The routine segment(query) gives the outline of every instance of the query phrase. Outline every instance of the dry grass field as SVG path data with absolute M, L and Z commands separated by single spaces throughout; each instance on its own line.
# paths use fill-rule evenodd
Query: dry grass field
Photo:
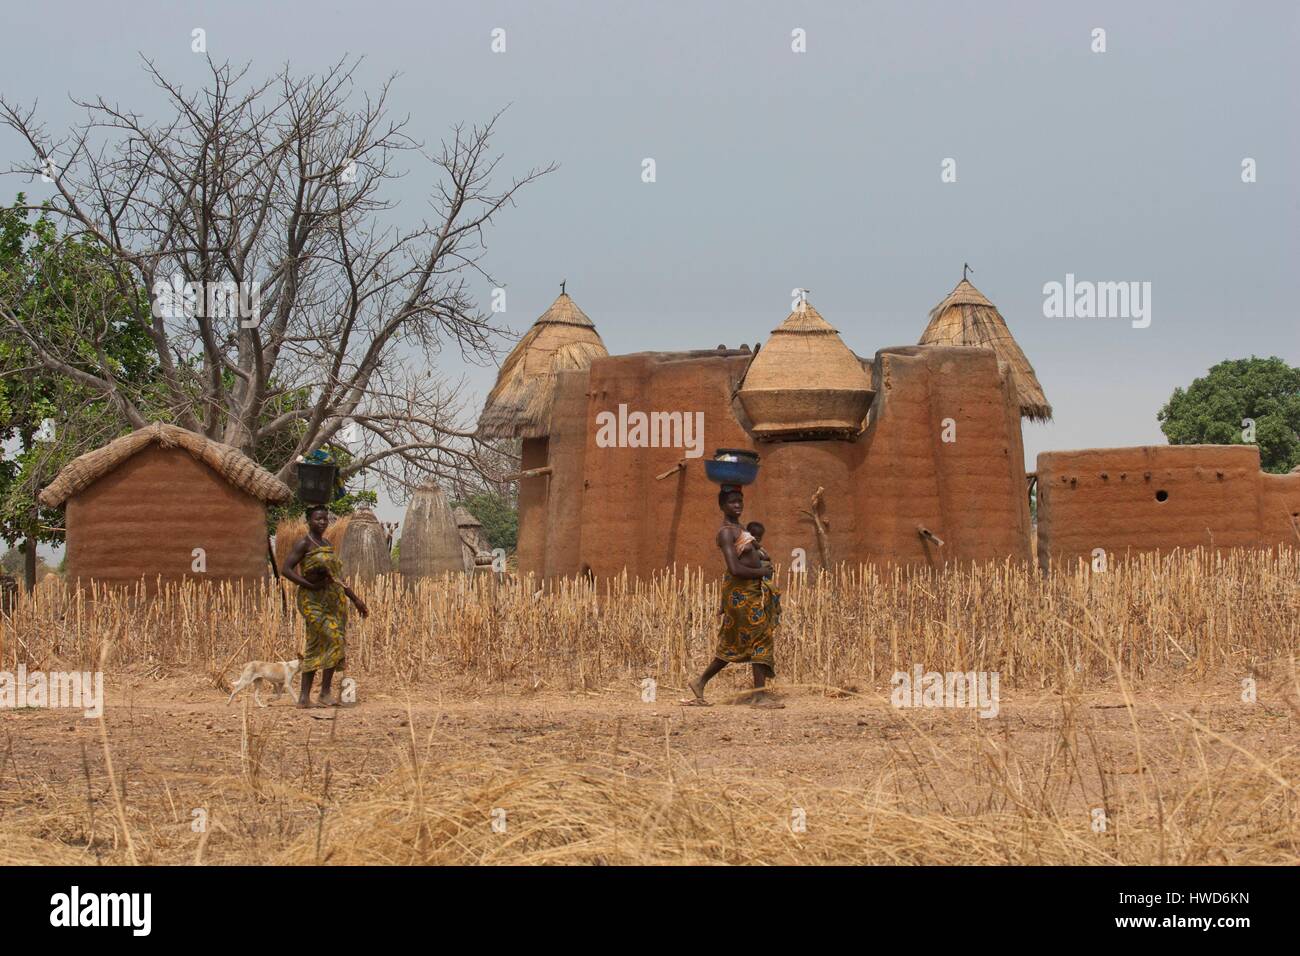
M 274 589 L 176 588 L 152 598 L 119 593 L 79 595 L 52 581 L 0 622 L 0 671 L 104 670 L 107 702 L 102 720 L 44 707 L 0 711 L 0 863 L 718 863 L 1294 864 L 1300 861 L 1300 678 L 1300 559 L 1295 555 L 1193 553 L 1135 560 L 1100 574 L 995 566 L 928 572 L 858 570 L 789 584 L 776 660 L 784 711 L 745 707 L 746 671 L 730 667 L 710 687 L 711 709 L 678 706 L 687 678 L 708 661 L 718 582 L 695 575 L 666 575 L 652 582 L 568 583 L 540 593 L 530 581 L 384 581 L 363 591 L 373 614 L 350 625 L 347 675 L 356 680 L 356 704 L 325 710 L 296 710 L 286 698 L 259 709 L 247 695 L 226 706 L 231 679 L 245 660 L 295 657 L 301 635 Z M 891 707 L 890 676 L 918 665 L 929 671 L 987 671 L 1000 675 L 1000 712 L 988 720 L 968 709 Z M 656 681 L 654 700 L 642 699 L 645 679 Z

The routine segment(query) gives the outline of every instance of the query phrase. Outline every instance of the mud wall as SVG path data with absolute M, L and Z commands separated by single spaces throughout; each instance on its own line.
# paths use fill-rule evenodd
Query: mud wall
M 586 425 L 588 372 L 584 369 L 560 372 L 557 377 L 557 389 L 552 408 L 552 430 L 549 437 L 548 456 L 552 472 L 548 479 L 546 524 L 547 530 L 544 551 L 544 575 L 549 578 L 578 574 L 582 569 L 580 550 L 585 477 L 584 469 L 587 435 Z
M 1300 547 L 1300 472 L 1283 475 L 1260 474 L 1260 526 L 1261 542 L 1266 546 L 1286 545 L 1292 547 Z
M 1000 372 L 995 354 L 985 349 L 941 346 L 907 346 L 879 351 L 872 375 L 877 394 L 862 442 L 867 446 L 863 492 L 858 497 L 861 559 L 888 563 L 937 565 L 954 562 L 1013 559 L 1030 560 L 1029 515 L 1018 406 L 1010 381 Z M 944 542 L 942 547 L 920 536 L 917 527 L 924 527 Z
M 753 442 L 734 394 L 749 360 L 748 354 L 637 354 L 597 359 L 587 371 L 563 375 L 552 422 L 551 492 L 545 533 L 547 575 L 574 573 L 587 566 L 600 578 L 623 572 L 643 576 L 667 567 L 717 567 L 714 537 L 720 522 L 716 486 L 705 478 L 703 461 L 719 447 L 753 448 L 762 456 L 758 481 L 746 489 L 745 521 L 759 520 L 768 528 L 764 544 L 777 562 L 789 566 L 794 549 L 802 549 L 811 568 L 823 563 L 810 510 L 812 494 L 821 486 L 830 562 L 931 563 L 971 560 L 1030 559 L 1029 521 L 1018 413 L 1014 397 L 991 351 L 953 347 L 907 347 L 880 352 L 872 369 L 878 392 L 866 432 L 855 441 Z M 659 480 L 686 456 L 681 447 L 600 447 L 597 424 L 600 412 L 617 414 L 620 403 L 631 411 L 703 413 L 702 457 L 686 459 L 686 466 Z M 920 537 L 919 524 L 945 541 L 941 548 Z M 578 408 L 586 410 L 579 427 L 573 427 Z M 948 419 L 951 442 L 942 441 Z
M 150 586 L 160 575 L 165 582 L 188 578 L 207 580 L 258 579 L 268 575 L 266 514 L 262 502 L 230 484 L 180 448 L 164 449 L 155 445 L 138 452 L 66 503 L 67 551 L 67 577 L 68 581 L 134 582 L 143 577 Z M 194 548 L 205 549 L 206 573 L 193 572 Z
M 703 413 L 703 435 L 692 435 L 707 456 L 717 447 L 750 447 L 754 445 L 732 412 L 732 396 L 749 360 L 748 354 L 675 357 L 652 352 L 596 359 L 588 371 L 584 464 L 585 485 L 581 509 L 580 560 L 598 576 L 613 576 L 626 568 L 629 574 L 646 576 L 661 567 L 699 565 L 709 560 L 718 523 L 717 486 L 705 479 L 702 457 L 688 459 L 685 467 L 660 480 L 655 477 L 674 468 L 687 454 L 683 447 L 602 447 L 598 442 L 597 415 L 607 411 L 617 416 L 622 403 L 627 411 Z
M 1192 445 L 1188 446 L 1149 446 L 1043 453 L 1038 456 L 1038 542 L 1040 566 L 1091 559 L 1094 549 L 1104 549 L 1111 560 L 1130 554 L 1186 548 L 1265 547 L 1296 539 L 1289 527 L 1294 512 L 1300 511 L 1300 476 L 1274 476 L 1261 474 L 1258 448 L 1250 445 Z
M 549 475 L 519 479 L 518 491 L 519 530 L 516 547 L 517 565 L 520 575 L 532 574 L 539 576 L 544 575 L 548 525 L 547 510 Z M 548 438 L 524 438 L 521 451 L 521 471 L 548 465 Z

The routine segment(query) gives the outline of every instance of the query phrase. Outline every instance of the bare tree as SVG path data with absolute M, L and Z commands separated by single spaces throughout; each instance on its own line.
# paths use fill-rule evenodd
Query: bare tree
M 144 62 L 169 106 L 167 119 L 155 123 L 103 98 L 78 102 L 86 117 L 66 138 L 54 141 L 30 110 L 0 99 L 0 121 L 20 135 L 33 156 L 9 172 L 53 180 L 52 210 L 72 238 L 91 237 L 109 253 L 125 298 L 141 303 L 130 319 L 146 330 L 158 357 L 158 380 L 145 395 L 119 383 L 111 361 L 95 348 L 98 317 L 91 315 L 72 335 L 43 328 L 39 316 L 21 315 L 21 303 L 0 297 L 0 321 L 22 334 L 45 366 L 103 393 L 125 422 L 140 428 L 154 413 L 267 460 L 288 480 L 297 456 L 329 444 L 345 446 L 352 456 L 348 475 L 368 468 L 393 486 L 413 486 L 434 477 L 463 488 L 499 453 L 474 439 L 457 386 L 431 371 L 441 353 L 454 349 L 467 362 L 490 358 L 498 331 L 474 301 L 468 282 L 477 276 L 493 281 L 482 265 L 484 229 L 521 188 L 555 167 L 535 168 L 497 188 L 492 183 L 499 161 L 488 146 L 498 115 L 482 126 L 456 126 L 438 150 L 426 151 L 405 133 L 406 122 L 388 119 L 388 84 L 354 105 L 356 61 L 340 61 L 322 74 L 296 78 L 287 67 L 265 82 L 247 83 L 247 68 L 209 62 L 210 82 L 189 93 Z M 423 156 L 434 172 L 429 217 L 413 228 L 396 227 L 383 191 L 401 155 Z

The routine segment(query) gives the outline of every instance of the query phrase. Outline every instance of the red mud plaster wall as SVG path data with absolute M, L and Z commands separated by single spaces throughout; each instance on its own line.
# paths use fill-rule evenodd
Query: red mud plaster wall
M 581 572 L 582 509 L 584 490 L 584 467 L 587 437 L 586 419 L 589 370 L 583 369 L 558 373 L 548 452 L 552 473 L 549 478 L 547 499 L 544 573 L 547 578 L 573 575 Z
M 1260 515 L 1261 542 L 1268 546 L 1286 545 L 1292 547 L 1300 547 L 1300 473 L 1282 475 L 1261 474 Z
M 917 525 L 923 525 L 943 539 L 945 535 L 938 475 L 935 465 L 929 396 L 930 372 L 926 359 L 908 349 L 887 349 L 878 353 L 873 368 L 873 386 L 877 392 L 870 414 L 870 425 L 859 441 L 865 444 L 865 470 L 858 475 L 857 524 L 863 535 L 863 557 L 883 563 L 922 563 L 942 560 L 943 554 L 918 536 Z
M 165 581 L 189 578 L 206 580 L 262 578 L 268 574 L 265 506 L 258 500 L 233 486 L 180 448 L 164 449 L 155 445 L 144 449 L 67 501 L 67 580 L 131 582 L 144 578 L 151 585 L 160 574 Z M 194 548 L 206 550 L 206 574 L 191 572 Z
M 683 357 L 650 353 L 597 359 L 588 370 L 580 527 L 571 528 L 572 504 L 551 505 L 549 540 L 558 534 L 565 543 L 557 552 L 567 556 L 573 539 L 579 539 L 580 562 L 603 578 L 624 571 L 643 577 L 668 566 L 716 568 L 717 487 L 705 478 L 702 458 L 689 459 L 686 468 L 661 481 L 654 477 L 672 468 L 685 454 L 681 448 L 598 448 L 595 415 L 626 403 L 628 411 L 704 413 L 704 457 L 719 447 L 755 448 L 762 458 L 757 482 L 746 489 L 745 521 L 760 520 L 767 528 L 766 548 L 777 562 L 788 567 L 793 549 L 803 549 L 812 568 L 821 564 L 813 522 L 805 515 L 816 487 L 823 487 L 831 561 L 937 563 L 961 560 L 1030 559 L 1029 526 L 1018 409 L 992 352 L 968 348 L 908 347 L 880 352 L 873 372 L 878 393 L 869 430 L 857 441 L 752 442 L 731 398 L 748 362 L 748 355 Z M 577 393 L 556 399 L 555 435 L 570 435 Z M 552 455 L 553 483 L 575 471 L 576 450 Z M 958 441 L 948 446 L 940 442 L 943 418 L 955 419 Z M 919 523 L 946 541 L 942 550 L 924 541 L 916 531 Z M 572 559 L 557 556 L 547 573 L 571 573 Z
M 745 368 L 749 356 L 677 357 L 641 353 L 596 359 L 590 368 L 586 421 L 585 482 L 582 505 L 581 560 L 599 577 L 619 574 L 626 568 L 630 575 L 646 576 L 663 567 L 708 564 L 719 517 L 716 501 L 718 487 L 705 479 L 702 461 L 718 447 L 753 447 L 731 410 L 731 395 Z M 617 415 L 620 402 L 631 411 L 704 413 L 703 457 L 688 460 L 686 467 L 660 482 L 655 476 L 669 470 L 685 456 L 685 449 L 673 447 L 597 447 L 596 416 L 605 410 Z
M 869 428 L 860 441 L 867 445 L 858 501 L 862 561 L 942 564 L 956 561 L 1030 559 L 1029 520 L 1019 413 L 1012 389 L 991 351 L 977 348 L 912 346 L 881 350 L 872 375 L 877 392 Z M 928 529 L 945 542 L 941 548 L 919 536 L 918 525 Z M 942 441 L 948 418 L 953 442 Z
M 1000 372 L 995 353 L 983 348 L 945 347 L 924 350 L 930 373 L 930 434 L 938 473 L 945 531 L 945 558 L 950 561 L 986 560 L 1010 557 L 1027 562 L 1030 558 L 1030 526 L 1019 410 L 1010 381 Z M 946 420 L 950 420 L 952 442 L 942 441 Z
M 1103 548 L 1112 559 L 1130 553 L 1198 547 L 1255 547 L 1266 543 L 1260 522 L 1261 478 L 1258 449 L 1253 446 L 1153 446 L 1042 453 L 1037 459 L 1039 565 L 1090 559 L 1095 548 Z M 1167 500 L 1157 500 L 1163 490 Z
M 545 553 L 547 538 L 547 521 L 548 477 L 546 475 L 520 479 L 518 494 L 519 528 L 516 550 L 519 575 L 531 574 L 541 576 L 544 572 Z M 522 441 L 521 458 L 521 471 L 548 465 L 548 438 L 537 438 L 527 438 Z
M 790 567 L 793 549 L 803 549 L 809 570 L 823 566 L 814 523 L 804 512 L 811 509 L 811 497 L 818 487 L 824 488 L 822 514 L 826 528 L 830 563 L 859 561 L 864 549 L 858 525 L 858 502 L 865 489 L 860 485 L 865 446 L 856 442 L 830 440 L 822 441 L 759 443 L 756 447 L 761 457 L 758 481 L 747 490 L 744 522 L 759 520 L 766 528 L 764 546 L 778 566 Z M 714 497 L 715 513 L 709 538 L 715 566 L 720 560 L 711 538 L 721 521 Z
M 646 501 L 642 535 L 647 544 L 639 566 L 642 576 L 675 564 L 679 567 L 716 566 L 719 558 L 714 539 L 722 519 L 717 503 L 718 486 L 705 478 L 704 459 L 712 457 L 718 447 L 752 448 L 756 447 L 733 412 L 732 395 L 739 385 L 751 356 L 747 354 L 734 356 L 706 356 L 654 362 L 648 384 L 652 409 L 662 411 L 703 412 L 704 434 L 698 446 L 704 454 L 688 460 L 684 469 L 661 481 L 655 478 L 681 461 L 686 452 L 677 448 L 646 449 L 642 472 Z M 746 514 L 741 520 L 753 520 L 747 494 Z
M 625 568 L 634 576 L 638 573 L 640 550 L 643 546 L 643 518 L 646 508 L 643 468 L 637 466 L 644 449 L 602 448 L 596 446 L 595 415 L 604 410 L 617 411 L 618 402 L 629 403 L 630 408 L 641 408 L 646 389 L 648 359 L 642 355 L 596 358 L 589 369 L 588 404 L 583 428 L 586 434 L 586 450 L 584 460 L 585 485 L 582 506 L 581 559 L 600 577 L 618 574 Z

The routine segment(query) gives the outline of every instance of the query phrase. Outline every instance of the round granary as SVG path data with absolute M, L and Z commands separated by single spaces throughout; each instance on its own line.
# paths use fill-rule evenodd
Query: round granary
M 433 483 L 416 490 L 408 506 L 403 524 L 399 550 L 399 569 L 402 575 L 409 578 L 440 576 L 449 572 L 462 572 L 466 570 L 462 542 L 453 512 L 442 490 Z
M 392 559 L 387 535 L 372 510 L 363 508 L 354 512 L 341 540 L 339 551 L 345 577 L 359 581 L 372 581 L 375 577 L 392 572 Z

